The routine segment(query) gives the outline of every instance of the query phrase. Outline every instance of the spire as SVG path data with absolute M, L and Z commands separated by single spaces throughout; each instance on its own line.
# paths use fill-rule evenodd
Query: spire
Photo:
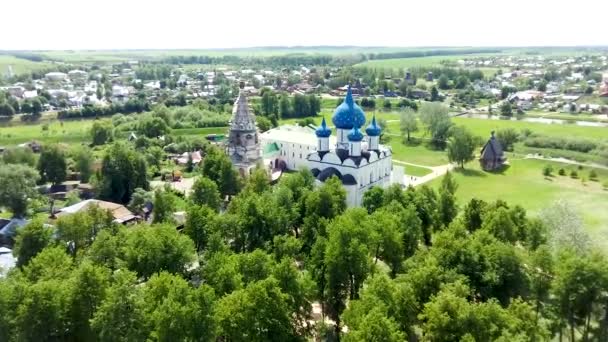
M 368 136 L 380 136 L 381 132 L 381 127 L 376 123 L 376 119 L 375 112 L 373 116 L 371 122 L 366 129 L 366 132 Z
M 354 103 L 354 101 L 353 97 L 350 83 L 349 83 L 346 96 L 344 102 L 345 102 L 350 106 L 352 107 Z
M 315 132 L 317 137 L 322 138 L 329 137 L 331 134 L 331 129 L 328 128 L 326 122 L 325 117 L 323 117 L 321 125 L 317 128 Z

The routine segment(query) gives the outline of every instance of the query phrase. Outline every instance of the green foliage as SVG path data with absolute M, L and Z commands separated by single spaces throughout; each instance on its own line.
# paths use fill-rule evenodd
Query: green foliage
M 219 300 L 217 304 L 216 315 L 219 328 L 219 336 L 229 341 L 282 341 L 291 340 L 296 337 L 296 332 L 292 322 L 286 296 L 280 289 L 276 279 L 271 278 L 249 284 L 245 289 L 235 291 Z
M 217 215 L 215 210 L 205 205 L 200 206 L 198 205 L 193 205 L 188 208 L 186 216 L 186 221 L 184 227 L 184 233 L 189 236 L 194 243 L 195 247 L 198 252 L 202 251 L 207 245 L 210 236 L 214 230 L 214 225 Z
M 426 103 L 419 109 L 421 120 L 426 126 L 427 131 L 431 136 L 431 143 L 438 148 L 443 148 L 447 141 L 452 123 L 449 116 L 448 108 L 441 104 L 437 103 Z
M 477 145 L 477 139 L 464 127 L 457 127 L 452 127 L 452 131 L 447 146 L 447 152 L 449 161 L 458 163 L 464 170 L 464 164 L 474 159 Z
M 402 134 L 407 136 L 407 141 L 410 141 L 410 134 L 414 132 L 418 131 L 417 119 L 415 113 L 415 111 L 409 108 L 405 108 L 401 113 L 400 120 L 400 126 Z
M 194 183 L 192 188 L 192 192 L 190 196 L 190 200 L 197 205 L 203 205 L 215 210 L 219 209 L 221 200 L 217 185 L 213 181 L 208 178 L 204 177 L 198 177 Z
M 72 158 L 74 161 L 74 167 L 76 171 L 80 173 L 80 180 L 84 183 L 88 182 L 93 172 L 93 166 L 94 158 L 91 150 L 85 147 L 81 147 L 72 151 Z
M 500 112 L 502 116 L 504 116 L 511 117 L 513 114 L 513 110 L 510 102 L 508 101 L 503 101 L 503 102 L 500 107 Z
M 15 240 L 14 254 L 17 259 L 17 266 L 22 267 L 28 264 L 28 262 L 47 246 L 48 246 L 51 240 L 52 230 L 44 226 L 44 224 L 40 221 L 32 221 L 22 228 L 18 230 Z
M 564 168 L 560 168 L 558 171 L 558 174 L 561 176 L 565 176 L 566 174 L 566 172 Z
M 519 135 L 515 129 L 511 128 L 503 128 L 505 129 L 500 129 L 496 132 L 496 136 L 505 151 L 512 151 L 515 143 L 519 141 Z
M 172 223 L 174 220 L 173 215 L 176 209 L 176 197 L 171 190 L 169 186 L 167 186 L 163 189 L 159 188 L 154 191 L 153 223 L 164 223 L 162 222 Z
M 103 145 L 113 140 L 113 128 L 111 122 L 107 121 L 95 121 L 90 129 L 90 133 L 92 141 L 93 146 Z
M 151 227 L 144 226 L 140 226 L 129 229 L 125 234 L 121 253 L 127 267 L 141 277 L 148 278 L 156 272 L 165 271 L 178 274 L 183 273 L 195 254 L 194 245 L 188 237 L 181 235 L 171 226 L 156 225 Z
M 148 182 L 146 178 L 146 163 L 143 157 L 125 144 L 115 143 L 108 148 L 102 160 L 101 172 L 98 176 L 99 182 L 99 195 L 101 199 L 124 204 L 129 203 L 132 194 L 136 188 L 148 189 Z
M 50 146 L 45 146 L 42 150 L 37 166 L 40 176 L 40 180 L 45 183 L 50 182 L 53 184 L 59 184 L 66 180 L 67 172 L 67 163 L 65 153 L 56 145 L 52 145 Z
M 216 182 L 219 191 L 222 196 L 235 195 L 240 188 L 240 183 L 237 172 L 235 171 L 229 158 L 221 151 L 217 148 L 208 148 L 207 154 L 204 160 L 201 170 L 203 176 Z
M 543 176 L 548 177 L 552 175 L 553 169 L 551 165 L 545 165 L 543 168 Z
M 6 164 L 22 164 L 27 165 L 32 167 L 36 166 L 36 158 L 34 154 L 31 149 L 32 148 L 26 147 L 14 147 L 8 148 L 2 153 L 2 161 Z
M 7 165 L 0 165 L 0 207 L 9 208 L 15 217 L 23 217 L 26 213 L 28 205 L 28 199 L 32 198 L 36 194 L 35 187 L 36 183 L 39 178 L 38 172 L 34 169 L 28 166 L 17 164 L 11 164 Z

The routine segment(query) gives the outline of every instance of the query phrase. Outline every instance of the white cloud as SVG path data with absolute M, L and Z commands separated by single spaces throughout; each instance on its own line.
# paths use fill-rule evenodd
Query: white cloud
M 257 0 L 182 0 L 160 1 L 109 0 L 38 0 L 22 1 L 2 0 L 0 19 L 0 49 L 54 49 L 215 48 L 290 45 L 427 46 L 608 45 L 606 17 L 608 1 L 602 0 L 555 1 L 541 0 L 524 0 L 498 1 L 489 0 L 361 1 L 308 0 L 303 1 Z

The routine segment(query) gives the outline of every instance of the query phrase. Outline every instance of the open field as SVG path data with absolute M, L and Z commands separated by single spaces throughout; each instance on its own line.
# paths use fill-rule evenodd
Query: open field
M 466 58 L 470 58 L 482 56 L 489 56 L 485 54 L 468 54 L 466 55 L 453 55 L 431 56 L 422 57 L 402 58 L 376 60 L 372 60 L 361 63 L 355 65 L 355 67 L 361 67 L 393 69 L 419 67 L 427 67 L 440 66 L 442 61 L 447 61 L 451 62 Z M 490 55 L 496 55 L 495 53 Z
M 0 127 L 0 146 L 5 146 L 14 145 L 34 140 L 46 143 L 54 143 L 77 144 L 90 142 L 89 132 L 94 120 L 80 120 L 76 121 L 54 121 L 47 123 L 27 124 L 8 127 Z M 178 136 L 199 136 L 203 137 L 208 134 L 219 133 L 225 133 L 228 128 L 222 127 L 210 127 L 208 128 L 176 129 L 171 132 Z M 42 127 L 48 127 L 45 131 Z M 125 136 L 127 132 L 123 132 Z
M 513 128 L 519 130 L 529 128 L 532 132 L 550 136 L 591 138 L 589 139 L 608 140 L 608 128 L 604 127 L 593 127 L 579 126 L 572 124 L 554 124 L 534 123 L 521 121 L 501 120 L 496 120 L 469 118 L 461 118 L 457 117 L 452 119 L 455 124 L 465 126 L 471 130 L 474 134 L 483 137 L 489 137 L 491 131 L 503 128 Z
M 602 183 L 608 181 L 608 170 L 596 170 L 600 180 L 599 182 L 587 181 L 584 185 L 580 179 L 573 179 L 568 176 L 558 176 L 557 171 L 563 167 L 568 175 L 571 170 L 577 170 L 579 177 L 588 177 L 589 169 L 578 170 L 575 166 L 566 164 L 536 160 L 511 159 L 509 168 L 499 173 L 490 173 L 481 171 L 477 162 L 468 163 L 466 171 L 454 171 L 455 178 L 459 185 L 457 193 L 459 205 L 464 206 L 472 197 L 487 201 L 504 200 L 513 205 L 518 204 L 527 209 L 531 215 L 535 215 L 556 201 L 562 199 L 570 203 L 575 210 L 580 213 L 589 232 L 604 243 L 608 243 L 608 211 L 605 206 L 608 201 L 608 191 L 602 188 Z M 545 165 L 552 165 L 554 177 L 546 177 L 542 176 L 542 170 Z M 434 187 L 440 186 L 441 178 L 432 181 L 430 185 Z
M 19 58 L 13 56 L 5 55 L 0 55 L 0 78 L 6 75 L 9 66 L 11 66 L 13 71 L 15 75 L 29 72 L 43 69 L 53 67 L 53 63 L 47 62 L 36 62 L 25 59 Z

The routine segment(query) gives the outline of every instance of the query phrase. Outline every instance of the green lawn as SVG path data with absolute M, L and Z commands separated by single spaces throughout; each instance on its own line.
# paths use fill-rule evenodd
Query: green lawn
M 490 173 L 481 171 L 477 162 L 469 163 L 465 171 L 454 171 L 455 178 L 459 185 L 457 193 L 459 205 L 463 206 L 472 198 L 476 198 L 491 201 L 502 199 L 509 203 L 522 205 L 533 216 L 556 201 L 562 199 L 569 203 L 580 213 L 589 232 L 604 243 L 608 243 L 608 211 L 606 205 L 608 201 L 608 191 L 602 188 L 602 182 L 608 182 L 608 170 L 595 170 L 600 178 L 599 182 L 588 181 L 584 184 L 578 179 L 573 179 L 567 176 L 560 176 L 556 173 L 560 168 L 564 168 L 567 174 L 577 167 L 572 165 L 535 160 L 510 159 L 510 167 L 500 173 Z M 554 176 L 546 178 L 542 174 L 542 170 L 545 165 L 552 165 Z M 589 169 L 577 170 L 579 175 L 588 178 Z M 429 184 L 434 187 L 438 187 L 441 181 L 439 177 Z
M 532 132 L 550 136 L 573 137 L 583 137 L 601 140 L 608 140 L 608 128 L 604 127 L 593 127 L 579 126 L 572 124 L 554 124 L 534 123 L 522 121 L 500 120 L 495 120 L 472 118 L 457 117 L 452 119 L 455 124 L 465 126 L 471 130 L 476 135 L 483 137 L 489 137 L 492 130 L 497 130 L 503 128 L 513 128 L 519 130 L 529 128 Z
M 404 173 L 407 175 L 415 176 L 417 177 L 421 177 L 429 174 L 433 171 L 432 170 L 428 168 L 415 166 L 411 165 L 398 163 L 394 163 L 394 165 L 404 167 Z
M 5 55 L 0 55 L 0 75 L 4 76 L 8 70 L 8 66 L 12 67 L 13 72 L 15 75 L 29 72 L 43 69 L 53 67 L 53 64 L 48 62 L 36 62 L 25 59 L 19 58 L 13 56 Z
M 54 120 L 48 123 L 22 124 L 6 127 L 0 127 L 0 146 L 7 146 L 14 145 L 35 140 L 45 143 L 56 143 L 77 144 L 89 142 L 89 131 L 94 121 L 95 120 L 89 119 L 88 120 L 68 121 L 62 121 Z M 226 133 L 227 127 L 210 127 L 206 128 L 176 129 L 172 131 L 174 135 L 189 137 L 198 136 L 203 137 L 208 134 L 219 134 Z M 45 131 L 42 127 L 48 127 Z M 120 133 L 126 136 L 126 132 Z
M 445 151 L 438 151 L 430 149 L 424 144 L 412 145 L 403 143 L 399 137 L 393 136 L 392 135 L 391 140 L 388 144 L 391 148 L 393 153 L 393 160 L 397 160 L 420 165 L 431 166 L 436 166 L 443 165 L 448 163 L 447 155 Z

